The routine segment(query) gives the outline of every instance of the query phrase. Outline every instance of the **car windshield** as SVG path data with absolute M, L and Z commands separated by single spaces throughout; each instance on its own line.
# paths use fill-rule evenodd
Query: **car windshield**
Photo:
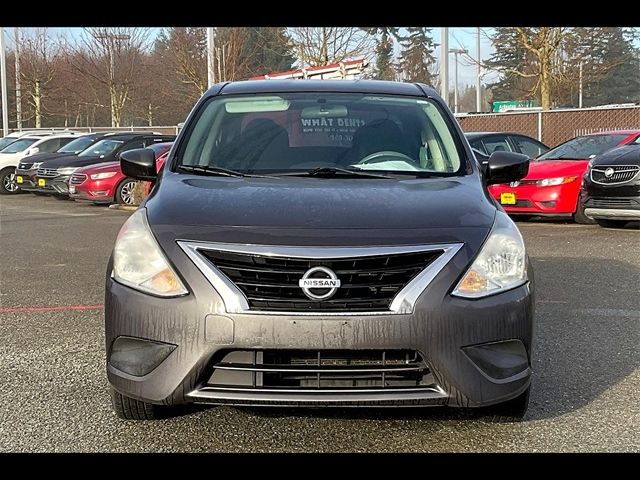
M 603 153 L 619 145 L 628 135 L 622 134 L 612 134 L 610 135 L 594 135 L 578 137 L 556 147 L 537 158 L 538 161 L 551 160 L 561 160 L 563 159 L 572 160 L 576 159 L 581 160 L 586 160 Z
M 79 157 L 92 156 L 105 156 L 115 151 L 118 147 L 124 143 L 124 142 L 120 140 L 108 139 L 104 139 L 97 142 L 88 148 L 82 151 L 79 155 Z
M 201 111 L 178 153 L 178 166 L 188 166 L 189 171 L 201 171 L 218 168 L 244 173 L 260 172 L 269 173 L 305 172 L 325 167 L 332 168 L 414 174 L 421 176 L 458 174 L 464 167 L 451 130 L 435 103 L 425 98 L 376 95 L 333 93 L 285 93 L 267 96 L 247 95 L 222 96 L 211 99 Z
M 23 138 L 25 139 L 20 139 L 10 144 L 0 151 L 0 153 L 18 153 L 23 151 L 30 147 L 34 143 L 39 139 Z
M 0 151 L 10 144 L 15 142 L 18 139 L 15 137 L 2 137 L 4 138 L 0 138 Z
M 56 152 L 61 153 L 69 153 L 76 154 L 81 152 L 91 145 L 95 140 L 94 138 L 84 136 L 76 139 L 70 142 L 61 148 Z

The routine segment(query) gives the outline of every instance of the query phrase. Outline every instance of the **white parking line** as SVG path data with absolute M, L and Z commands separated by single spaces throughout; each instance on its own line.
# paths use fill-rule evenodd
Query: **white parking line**
M 575 310 L 579 313 L 586 315 L 598 316 L 613 317 L 640 318 L 640 310 L 615 309 L 599 308 L 593 308 L 591 309 L 581 309 Z

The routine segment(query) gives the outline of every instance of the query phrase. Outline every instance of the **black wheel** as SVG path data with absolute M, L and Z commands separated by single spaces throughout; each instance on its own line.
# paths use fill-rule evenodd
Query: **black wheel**
M 526 391 L 521 394 L 517 397 L 506 402 L 491 406 L 484 409 L 484 420 L 493 423 L 512 423 L 522 421 L 528 408 L 531 387 L 529 386 Z
M 602 227 L 609 228 L 623 228 L 627 225 L 628 221 L 624 220 L 617 220 L 601 219 L 597 219 L 596 221 L 598 225 Z
M 124 178 L 118 185 L 116 189 L 115 198 L 116 203 L 123 205 L 134 205 L 134 190 L 136 186 L 137 181 L 131 178 Z
M 15 181 L 15 167 L 8 167 L 0 170 L 0 194 L 15 194 L 20 193 L 19 188 Z
M 573 219 L 575 223 L 582 224 L 595 224 L 596 222 L 595 220 L 585 215 L 585 208 L 581 198 L 579 198 L 576 210 L 573 215 Z
M 168 417 L 168 407 L 148 403 L 125 396 L 111 388 L 111 396 L 113 408 L 117 416 L 122 419 L 131 420 L 153 420 Z

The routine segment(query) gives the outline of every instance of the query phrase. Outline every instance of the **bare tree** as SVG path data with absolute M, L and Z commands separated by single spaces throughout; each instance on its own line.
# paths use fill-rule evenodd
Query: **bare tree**
M 323 65 L 343 61 L 351 58 L 364 56 L 369 59 L 373 57 L 375 48 L 375 38 L 362 29 L 354 27 L 296 27 L 291 29 L 291 35 L 295 50 L 297 51 L 301 67 Z
M 20 57 L 22 66 L 20 74 L 22 82 L 22 90 L 26 95 L 28 104 L 35 122 L 35 127 L 39 129 L 42 125 L 44 108 L 43 101 L 50 95 L 49 87 L 56 74 L 58 59 L 60 52 L 56 45 L 49 36 L 46 28 L 38 28 L 31 31 L 22 38 Z
M 138 79 L 141 70 L 142 60 L 148 49 L 149 28 L 121 28 L 85 28 L 77 44 L 68 44 L 70 65 L 87 81 L 94 82 L 104 87 L 109 93 L 112 126 L 117 127 L 121 126 L 123 119 L 123 112 L 130 98 L 130 93 L 132 86 Z

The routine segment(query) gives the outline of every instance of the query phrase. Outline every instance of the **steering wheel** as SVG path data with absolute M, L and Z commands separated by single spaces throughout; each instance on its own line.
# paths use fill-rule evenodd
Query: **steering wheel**
M 401 160 L 414 165 L 415 162 L 412 158 L 402 153 L 394 151 L 379 151 L 368 155 L 356 163 L 356 165 L 374 163 L 383 161 L 378 159 L 381 157 L 394 157 Z

